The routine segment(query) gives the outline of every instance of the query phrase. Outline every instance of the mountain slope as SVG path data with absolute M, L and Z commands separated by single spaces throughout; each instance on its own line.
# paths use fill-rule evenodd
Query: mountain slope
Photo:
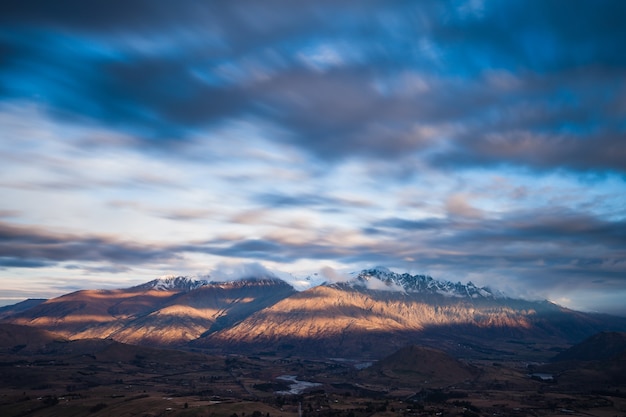
M 206 334 L 228 326 L 267 306 L 296 292 L 292 287 L 280 279 L 266 278 L 258 279 L 254 278 L 222 283 L 211 283 L 183 277 L 166 277 L 127 289 L 109 290 L 82 290 L 49 300 L 5 319 L 11 323 L 47 329 L 70 339 L 109 338 L 125 343 L 167 346 L 180 345 Z
M 12 323 L 42 328 L 49 330 L 69 338 L 106 337 L 123 326 L 128 321 L 159 308 L 170 297 L 177 292 L 166 292 L 151 289 L 147 290 L 133 289 L 129 290 L 83 290 L 68 294 L 48 300 L 32 308 L 9 317 L 6 320 Z
M 231 350 L 274 350 L 279 352 L 326 356 L 382 357 L 402 347 L 428 339 L 437 344 L 442 340 L 452 341 L 477 340 L 488 341 L 513 339 L 517 340 L 551 342 L 561 344 L 578 340 L 608 326 L 606 322 L 587 314 L 571 311 L 548 302 L 536 302 L 488 297 L 453 297 L 437 293 L 406 292 L 370 290 L 363 287 L 341 284 L 329 284 L 298 293 L 254 314 L 236 325 L 192 342 L 193 346 L 213 347 L 221 346 Z M 616 326 L 626 328 L 626 320 L 617 320 Z
M 554 357 L 553 361 L 557 362 L 564 361 L 593 361 L 610 360 L 622 356 L 626 357 L 626 333 L 620 332 L 601 332 L 591 336 L 583 341 L 560 353 Z
M 38 305 L 46 301 L 46 299 L 29 299 L 22 301 L 15 304 L 6 306 L 0 307 L 0 319 L 6 318 L 19 313 L 25 311 Z
M 393 272 L 386 268 L 382 267 L 378 267 L 370 269 L 363 270 L 351 280 L 343 284 L 351 287 L 362 287 L 370 289 L 381 290 L 398 291 L 410 293 L 431 294 L 438 294 L 448 297 L 478 299 L 488 299 L 505 298 L 504 294 L 494 291 L 487 287 L 480 288 L 476 286 L 471 282 L 464 284 L 459 282 L 455 283 L 448 281 L 437 280 L 427 275 L 413 275 L 406 273 L 401 274 Z
M 160 346 L 204 348 L 226 353 L 272 351 L 287 354 L 339 357 L 380 358 L 408 345 L 426 344 L 465 356 L 470 348 L 475 352 L 499 349 L 509 341 L 527 346 L 534 343 L 557 346 L 575 343 L 599 331 L 626 331 L 626 319 L 576 312 L 545 301 L 538 302 L 513 299 L 484 287 L 438 280 L 422 275 L 397 274 L 380 267 L 355 274 L 351 279 L 324 284 L 298 293 L 289 284 L 273 276 L 250 278 L 228 282 L 210 282 L 175 276 L 161 278 L 132 288 L 113 290 L 83 290 L 52 299 L 8 317 L 2 321 L 50 330 L 70 339 L 109 338 L 126 343 Z M 519 350 L 511 348 L 509 354 L 514 356 Z
M 477 370 L 440 350 L 423 346 L 411 345 L 397 351 L 375 363 L 374 365 L 359 372 L 360 379 L 371 381 L 385 378 L 389 381 L 387 385 L 395 384 L 401 378 L 404 383 L 411 382 L 417 386 L 423 385 L 426 380 L 430 388 L 444 387 L 473 379 L 478 375 Z
M 0 323 L 0 353 L 9 353 L 13 354 L 18 353 L 32 352 L 40 349 L 50 343 L 65 340 L 57 335 L 42 329 L 34 328 L 30 327 L 4 323 Z
M 203 279 L 199 280 L 183 276 L 177 276 L 171 275 L 169 276 L 164 276 L 140 285 L 130 288 L 137 290 L 153 290 L 168 291 L 172 290 L 177 291 L 183 291 L 188 292 L 209 284 L 209 281 Z
M 626 384 L 626 332 L 599 332 L 572 346 L 554 357 L 551 362 L 534 367 L 533 372 L 552 374 L 556 377 L 561 388 L 570 389 L 577 387 L 584 386 L 591 390 L 607 390 L 607 387 L 618 387 Z
M 122 328 L 113 332 L 110 337 L 125 343 L 168 345 L 173 346 L 182 344 L 231 325 L 245 318 L 251 314 L 295 293 L 294 289 L 284 281 L 271 279 L 247 279 L 222 283 L 210 283 L 173 297 L 157 309 L 128 323 Z

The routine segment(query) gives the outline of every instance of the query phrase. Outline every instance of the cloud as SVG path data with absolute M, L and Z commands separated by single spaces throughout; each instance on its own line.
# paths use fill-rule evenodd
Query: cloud
M 350 274 L 340 272 L 330 267 L 326 266 L 320 270 L 320 274 L 326 279 L 328 283 L 342 283 L 354 281 L 358 285 L 365 286 L 367 289 L 381 291 L 389 291 L 404 292 L 404 290 L 399 284 L 384 282 L 375 278 L 366 278 L 363 280 L 356 281 L 355 275 L 354 273 Z
M 561 168 L 574 171 L 625 171 L 619 140 L 623 133 L 623 106 L 614 106 L 622 100 L 613 86 L 621 84 L 626 64 L 620 52 L 626 33 L 617 16 L 626 16 L 625 6 L 610 1 L 599 7 L 578 4 L 565 14 L 559 2 L 492 4 L 480 8 L 443 2 L 400 3 L 356 2 L 290 4 L 279 1 L 266 2 L 261 10 L 256 3 L 218 4 L 183 1 L 173 9 L 164 2 L 134 1 L 120 9 L 96 2 L 89 10 L 72 1 L 61 1 L 54 9 L 35 1 L 3 7 L 1 15 L 12 31 L 0 33 L 3 49 L 2 92 L 6 100 L 30 98 L 35 91 L 45 92 L 37 100 L 47 103 L 57 117 L 93 121 L 141 138 L 140 146 L 174 149 L 206 129 L 252 116 L 282 130 L 272 140 L 297 146 L 321 160 L 334 163 L 353 157 L 376 159 L 416 157 L 442 168 L 507 164 L 540 169 Z
M 347 274 L 341 273 L 334 269 L 328 266 L 325 266 L 320 269 L 320 273 L 328 282 L 339 283 L 349 281 L 354 278 Z
M 544 289 L 588 288 L 592 280 L 623 287 L 624 196 L 626 105 L 625 5 L 619 2 L 576 3 L 565 9 L 560 1 L 459 2 L 455 1 L 280 1 L 199 2 L 131 1 L 121 7 L 98 1 L 86 6 L 75 1 L 60 0 L 52 7 L 42 0 L 0 4 L 0 156 L 4 163 L 0 169 L 0 265 L 12 274 L 62 275 L 74 272 L 148 274 L 163 268 L 193 270 L 224 260 L 279 265 L 331 265 L 338 270 L 382 264 L 455 281 L 471 275 L 474 282 L 522 283 Z
M 588 135 L 581 135 L 556 132 L 543 134 L 534 134 L 528 130 L 471 132 L 455 143 L 455 149 L 444 153 L 439 153 L 433 156 L 433 163 L 449 167 L 503 165 L 527 166 L 541 171 L 561 168 L 581 172 L 626 172 L 626 150 L 616 144 L 622 134 L 619 130 L 610 127 Z
M 446 202 L 446 208 L 449 214 L 456 216 L 471 218 L 481 218 L 485 215 L 482 211 L 472 206 L 469 202 L 467 197 L 459 194 L 454 194 L 449 196 Z
M 327 190 L 322 190 L 317 193 L 303 193 L 299 192 L 293 193 L 263 193 L 255 196 L 254 200 L 269 209 L 293 209 L 302 208 L 323 210 L 328 212 L 371 207 L 372 203 L 361 199 L 343 197 L 335 197 L 326 193 Z
M 419 221 L 391 219 L 379 223 L 378 235 L 393 236 L 397 242 L 421 242 L 411 250 L 398 243 L 398 252 L 407 254 L 427 270 L 436 270 L 441 268 L 444 273 L 465 276 L 468 271 L 479 271 L 486 276 L 496 273 L 512 281 L 516 280 L 536 289 L 575 287 L 588 287 L 594 279 L 604 279 L 618 285 L 626 284 L 623 278 L 626 271 L 626 263 L 621 261 L 624 255 L 623 240 L 626 236 L 626 223 L 622 220 L 609 221 L 583 213 L 574 212 L 568 209 L 557 207 L 550 209 L 513 212 L 499 218 L 455 218 Z M 482 280 L 481 285 L 498 286 Z M 395 260 L 400 266 L 403 262 L 396 255 Z
M 29 264 L 40 267 L 46 264 L 81 261 L 112 263 L 137 264 L 170 261 L 176 258 L 177 254 L 166 247 L 160 247 L 153 245 L 143 245 L 125 242 L 112 237 L 102 236 L 80 236 L 64 233 L 51 232 L 44 229 L 31 226 L 15 226 L 0 222 L 0 257 L 13 266 Z
M 391 282 L 388 283 L 375 278 L 365 280 L 365 285 L 369 290 L 383 291 L 400 292 L 404 292 L 404 289 L 398 284 Z
M 276 278 L 276 274 L 259 263 L 254 262 L 238 263 L 228 263 L 224 262 L 219 264 L 210 272 L 209 277 L 211 281 L 222 282 L 239 280 L 253 278 Z
M 330 198 L 326 196 L 318 194 L 303 194 L 293 195 L 273 193 L 267 193 L 256 196 L 256 200 L 265 205 L 274 208 L 285 207 L 285 208 L 302 206 L 303 207 L 330 206 L 337 206 L 338 200 Z
M 22 259 L 15 257 L 6 257 L 2 256 L 0 259 L 0 268 L 41 268 L 49 266 L 53 263 L 50 262 L 36 260 Z

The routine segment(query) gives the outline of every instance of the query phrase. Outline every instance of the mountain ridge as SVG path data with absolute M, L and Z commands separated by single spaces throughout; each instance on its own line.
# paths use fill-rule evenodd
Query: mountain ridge
M 197 279 L 187 276 L 166 275 L 136 286 L 130 288 L 139 290 L 148 289 L 153 289 L 161 291 L 179 290 L 190 291 L 209 284 L 209 281 L 205 279 Z
M 419 293 L 440 294 L 445 296 L 461 298 L 465 297 L 472 298 L 508 298 L 503 292 L 493 290 L 488 287 L 478 287 L 469 280 L 465 285 L 460 282 L 454 283 L 450 281 L 435 279 L 428 275 L 412 275 L 408 273 L 397 273 L 392 271 L 385 267 L 377 267 L 363 270 L 357 274 L 353 273 L 353 278 L 343 284 L 361 286 L 371 289 L 378 290 L 401 291 L 409 293 Z M 377 280 L 385 286 L 378 284 L 371 285 L 372 280 Z
M 437 280 L 426 275 L 399 274 L 383 268 L 371 268 L 341 280 L 327 282 L 299 292 L 286 281 L 268 273 L 236 280 L 216 281 L 180 276 L 165 276 L 131 288 L 111 290 L 81 290 L 48 300 L 3 318 L 3 322 L 31 326 L 49 330 L 69 339 L 110 338 L 123 343 L 207 350 L 218 352 L 269 352 L 334 357 L 360 356 L 376 359 L 403 347 L 428 339 L 433 346 L 445 345 L 453 349 L 468 341 L 473 345 L 495 341 L 518 340 L 541 343 L 548 342 L 563 346 L 574 343 L 600 331 L 626 331 L 626 319 L 576 312 L 547 301 L 530 301 L 511 298 L 485 287 Z

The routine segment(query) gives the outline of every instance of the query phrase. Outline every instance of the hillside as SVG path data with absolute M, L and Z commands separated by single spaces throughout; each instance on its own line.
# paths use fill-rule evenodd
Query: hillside
M 108 337 L 114 332 L 123 328 L 126 323 L 162 307 L 176 292 L 152 290 L 83 290 L 72 293 L 48 300 L 32 308 L 7 318 L 12 323 L 37 327 L 53 331 L 68 338 L 81 338 Z
M 536 372 L 547 373 L 555 376 L 560 386 L 569 389 L 580 386 L 609 388 L 626 384 L 626 332 L 599 332 L 574 345 L 555 356 L 550 363 L 538 366 L 533 370 Z
M 174 276 L 161 278 L 132 288 L 113 290 L 83 290 L 52 299 L 6 317 L 3 321 L 52 331 L 68 339 L 108 338 L 129 344 L 200 349 L 215 353 L 268 353 L 317 357 L 381 358 L 406 346 L 417 344 L 435 347 L 462 357 L 519 356 L 520 352 L 528 354 L 529 360 L 546 360 L 549 348 L 570 345 L 600 331 L 626 331 L 626 319 L 576 312 L 546 301 L 529 301 L 510 298 L 486 287 L 437 280 L 423 275 L 397 274 L 385 269 L 377 268 L 364 271 L 340 282 L 328 282 L 301 292 L 276 277 L 254 277 L 228 282 L 214 282 Z
M 602 332 L 593 335 L 581 342 L 560 353 L 554 357 L 553 361 L 557 362 L 566 361 L 604 361 L 626 356 L 626 333 L 620 332 Z
M 280 280 L 258 279 L 260 280 L 245 280 L 223 283 L 211 283 L 191 291 L 182 293 L 170 299 L 159 308 L 143 316 L 137 317 L 109 336 L 124 343 L 143 344 L 154 344 L 162 346 L 181 346 L 187 342 L 230 326 L 259 310 L 271 305 L 296 292 L 291 286 Z
M 220 346 L 234 351 L 274 351 L 284 354 L 292 353 L 322 356 L 365 357 L 379 358 L 405 346 L 419 342 L 439 346 L 443 341 L 452 348 L 458 343 L 470 341 L 487 345 L 509 339 L 559 344 L 580 340 L 609 324 L 589 315 L 568 310 L 548 302 L 532 302 L 519 300 L 487 298 L 483 299 L 448 297 L 438 294 L 407 293 L 392 291 L 378 291 L 332 284 L 317 287 L 298 293 L 254 314 L 236 325 L 192 342 L 190 346 L 212 348 Z M 626 319 L 615 324 L 626 328 Z
M 15 354 L 19 352 L 20 354 L 36 352 L 55 342 L 61 341 L 65 341 L 65 339 L 55 334 L 45 330 L 31 327 L 4 323 L 0 323 L 0 354 Z
M 376 381 L 387 379 L 391 381 L 400 380 L 405 384 L 426 385 L 430 388 L 445 387 L 474 379 L 478 373 L 476 369 L 460 361 L 440 350 L 422 346 L 410 345 L 380 360 L 370 367 L 360 371 L 359 378 L 363 380 Z
M 27 310 L 36 306 L 46 301 L 46 299 L 29 299 L 22 301 L 15 304 L 6 306 L 0 307 L 0 320 L 4 318 L 12 316 Z
M 292 287 L 280 280 L 262 279 L 253 279 L 224 283 L 204 283 L 194 286 L 183 280 L 178 280 L 174 286 L 169 278 L 165 283 L 156 281 L 128 289 L 110 290 L 83 290 L 49 300 L 25 311 L 9 316 L 4 320 L 12 323 L 46 329 L 71 339 L 108 338 L 127 343 L 164 346 L 181 345 L 202 335 L 227 326 L 295 292 Z

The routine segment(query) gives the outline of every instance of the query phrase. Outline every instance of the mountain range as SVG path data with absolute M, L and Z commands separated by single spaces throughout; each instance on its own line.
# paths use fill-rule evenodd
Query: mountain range
M 626 331 L 626 318 L 578 312 L 545 301 L 531 301 L 511 298 L 490 288 L 439 280 L 423 275 L 399 274 L 384 268 L 367 269 L 337 282 L 326 282 L 304 291 L 297 291 L 285 281 L 271 275 L 250 277 L 226 282 L 172 276 L 160 278 L 131 288 L 111 290 L 82 290 L 44 301 L 39 300 L 0 309 L 1 322 L 31 326 L 49 331 L 68 339 L 98 338 L 139 345 L 185 348 L 213 352 L 235 352 L 336 357 L 380 358 L 406 346 L 424 344 L 447 350 L 481 352 L 511 343 L 525 343 L 531 351 L 534 343 L 567 346 L 601 331 Z

